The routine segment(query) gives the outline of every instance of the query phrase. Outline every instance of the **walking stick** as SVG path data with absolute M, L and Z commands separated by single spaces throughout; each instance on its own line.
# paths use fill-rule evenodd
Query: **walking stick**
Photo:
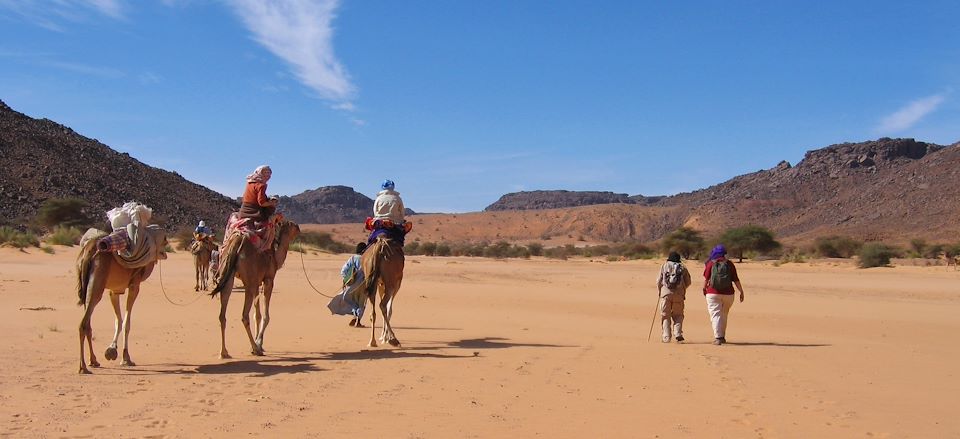
M 652 330 L 656 319 L 656 317 L 659 312 L 659 307 L 661 298 L 660 297 L 660 293 L 658 290 L 658 300 L 657 305 L 655 308 L 655 310 L 653 318 L 651 321 L 650 329 L 648 332 L 648 337 L 647 341 L 649 342 L 652 334 Z

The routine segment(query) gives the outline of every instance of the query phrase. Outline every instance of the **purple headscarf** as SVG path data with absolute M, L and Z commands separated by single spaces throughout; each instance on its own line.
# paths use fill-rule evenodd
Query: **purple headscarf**
M 723 244 L 719 244 L 715 246 L 711 252 L 708 260 L 714 260 L 721 256 L 725 256 L 727 252 L 726 248 Z

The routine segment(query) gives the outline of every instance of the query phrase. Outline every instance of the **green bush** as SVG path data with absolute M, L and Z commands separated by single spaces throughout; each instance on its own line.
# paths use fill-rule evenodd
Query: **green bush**
M 849 237 L 838 236 L 837 235 L 825 237 L 817 237 L 814 243 L 814 248 L 817 254 L 822 257 L 843 258 L 849 258 L 858 254 L 863 246 L 862 242 Z
M 755 252 L 761 254 L 765 254 L 781 248 L 781 244 L 775 240 L 772 232 L 763 227 L 755 225 L 747 225 L 742 227 L 732 228 L 727 230 L 720 236 L 720 241 L 724 243 L 731 254 L 737 254 L 739 259 L 742 261 L 746 252 Z
M 705 243 L 699 232 L 689 227 L 681 227 L 668 235 L 663 241 L 662 245 L 664 253 L 675 251 L 679 253 L 683 258 L 688 259 L 701 252 L 704 248 Z
M 31 232 L 21 232 L 9 226 L 0 227 L 0 245 L 9 245 L 16 248 L 39 247 L 40 243 L 38 238 Z
M 46 227 L 52 227 L 60 225 L 70 227 L 70 226 L 81 227 L 88 226 L 92 223 L 85 213 L 88 204 L 83 200 L 75 198 L 50 198 L 43 202 L 38 211 L 36 219 L 39 224 Z
M 526 246 L 531 256 L 542 256 L 543 254 L 544 246 L 539 243 L 528 243 Z
M 298 238 L 302 243 L 324 250 L 334 253 L 352 253 L 355 249 L 354 247 L 334 240 L 330 233 L 322 232 L 302 232 Z
M 53 230 L 46 240 L 47 244 L 58 245 L 71 246 L 79 244 L 79 242 L 84 232 L 84 231 L 77 227 L 73 226 L 68 227 L 64 226 L 55 226 Z
M 859 254 L 859 266 L 862 268 L 868 268 L 873 267 L 888 266 L 891 258 L 897 256 L 898 253 L 896 249 L 881 243 L 872 242 L 863 245 Z

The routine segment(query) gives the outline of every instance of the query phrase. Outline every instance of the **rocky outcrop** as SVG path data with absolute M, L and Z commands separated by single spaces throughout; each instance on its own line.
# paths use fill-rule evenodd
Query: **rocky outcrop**
M 562 208 L 603 204 L 635 204 L 635 200 L 625 194 L 619 194 L 611 192 L 554 190 L 538 190 L 513 193 L 503 195 L 499 200 L 485 208 L 484 211 L 523 210 L 534 210 Z
M 328 186 L 306 191 L 290 197 L 284 196 L 280 198 L 279 209 L 289 218 L 302 224 L 310 223 L 317 224 L 361 223 L 371 215 L 375 201 L 347 186 Z M 414 211 L 408 208 L 404 211 L 406 215 L 415 215 Z
M 88 202 L 87 217 L 106 220 L 105 211 L 134 199 L 151 207 L 157 220 L 164 223 L 167 229 L 192 226 L 202 219 L 221 229 L 229 213 L 238 206 L 236 202 L 214 191 L 186 180 L 178 174 L 147 165 L 124 153 L 120 153 L 99 142 L 76 133 L 70 128 L 46 119 L 34 119 L 13 110 L 0 101 L 0 170 L 0 222 L 21 226 L 31 222 L 43 202 L 51 198 L 78 198 Z

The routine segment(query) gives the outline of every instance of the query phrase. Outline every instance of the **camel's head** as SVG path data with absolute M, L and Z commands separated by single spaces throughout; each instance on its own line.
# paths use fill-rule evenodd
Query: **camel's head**
M 280 246 L 275 255 L 275 261 L 277 265 L 277 268 L 281 268 L 284 264 L 289 246 L 300 233 L 300 229 L 298 224 L 294 222 L 285 220 L 280 224 L 279 239 Z

